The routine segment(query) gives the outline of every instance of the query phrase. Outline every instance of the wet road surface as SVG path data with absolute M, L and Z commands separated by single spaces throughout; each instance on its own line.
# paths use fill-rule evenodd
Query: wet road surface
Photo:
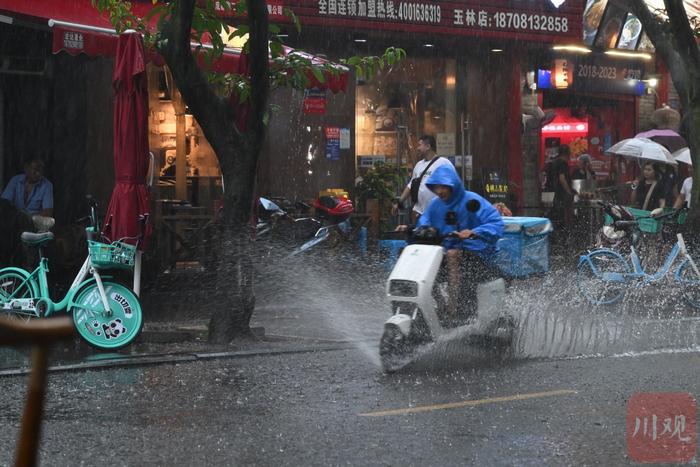
M 486 358 L 472 361 L 441 355 L 428 364 L 393 375 L 384 375 L 360 349 L 201 361 L 159 366 L 51 374 L 41 454 L 42 465 L 529 465 L 618 464 L 627 462 L 625 438 L 625 404 L 632 394 L 642 391 L 680 391 L 700 396 L 696 370 L 700 361 L 699 352 L 632 354 L 599 358 L 519 360 L 501 366 Z M 0 464 L 10 464 L 24 392 L 24 377 L 4 377 L 0 417 L 2 423 Z

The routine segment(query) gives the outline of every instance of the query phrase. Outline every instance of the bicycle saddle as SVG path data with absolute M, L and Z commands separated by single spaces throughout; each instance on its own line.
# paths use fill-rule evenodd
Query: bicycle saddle
M 42 246 L 54 239 L 54 234 L 51 232 L 34 233 L 30 232 L 23 232 L 21 235 L 21 240 L 25 243 L 32 246 Z

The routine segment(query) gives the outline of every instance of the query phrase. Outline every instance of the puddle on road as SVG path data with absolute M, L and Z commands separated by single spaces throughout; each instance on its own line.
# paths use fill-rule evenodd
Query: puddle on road
M 643 292 L 632 290 L 620 305 L 595 307 L 582 300 L 577 290 L 573 271 L 552 271 L 543 277 L 512 281 L 507 291 L 506 309 L 520 320 L 513 351 L 514 359 L 605 356 L 673 349 L 700 349 L 700 318 L 671 285 L 663 284 L 647 288 Z M 316 257 L 296 259 L 296 263 L 279 268 L 257 287 L 259 313 L 267 313 L 270 324 L 278 323 L 280 329 L 292 329 L 292 333 L 304 337 L 351 342 L 369 362 L 379 368 L 378 345 L 384 322 L 389 316 L 389 308 L 383 287 L 389 272 L 379 264 L 336 261 Z M 462 348 L 458 342 L 440 346 L 425 356 L 426 364 L 438 365 L 437 360 L 444 359 L 478 365 L 483 361 L 493 361 L 496 356 L 474 347 Z M 0 348 L 0 369 L 25 368 L 29 365 L 29 349 Z M 85 347 L 76 345 L 55 355 L 56 361 L 82 361 L 87 355 L 75 350 Z

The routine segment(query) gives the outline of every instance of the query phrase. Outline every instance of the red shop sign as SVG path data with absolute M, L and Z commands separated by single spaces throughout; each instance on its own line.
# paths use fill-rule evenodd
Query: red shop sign
M 326 91 L 314 87 L 314 89 L 307 89 L 304 91 L 303 106 L 303 114 L 326 114 Z
M 501 38 L 550 43 L 581 40 L 582 26 L 583 0 L 466 0 L 458 1 L 429 0 L 284 0 L 285 5 L 291 8 L 303 24 L 337 27 L 404 31 Z

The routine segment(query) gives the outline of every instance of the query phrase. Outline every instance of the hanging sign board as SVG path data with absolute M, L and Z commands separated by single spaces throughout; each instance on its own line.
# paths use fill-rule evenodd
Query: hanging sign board
M 340 127 L 326 127 L 325 130 L 326 146 L 326 150 L 325 152 L 327 160 L 340 160 Z
M 570 89 L 581 92 L 616 94 L 641 95 L 644 91 L 644 82 L 645 70 L 644 63 L 640 61 L 624 60 L 615 60 L 601 54 L 590 54 L 592 55 L 554 59 L 549 78 L 545 71 L 541 70 L 538 79 L 538 88 L 545 88 Z
M 340 131 L 340 149 L 350 149 L 350 129 L 348 128 L 341 128 Z
M 455 153 L 456 143 L 456 137 L 454 133 L 437 133 L 436 138 L 436 151 L 437 155 L 443 156 L 447 156 Z
M 359 167 L 366 168 L 372 168 L 376 162 L 386 163 L 386 157 L 382 155 L 362 155 L 358 157 L 359 164 L 358 162 Z
M 574 62 L 572 90 L 586 92 L 607 93 L 641 95 L 644 91 L 644 83 L 640 80 L 644 79 L 645 68 L 641 61 L 615 60 L 597 54 L 593 57 L 587 56 L 578 57 Z
M 317 114 L 322 115 L 326 113 L 326 91 L 315 88 L 304 90 L 303 107 L 303 114 Z
M 470 181 L 473 179 L 473 156 L 471 155 L 464 155 L 466 156 L 462 156 L 465 167 L 464 168 L 464 172 L 465 180 Z
M 508 197 L 508 183 L 506 178 L 496 169 L 484 169 L 483 174 L 484 197 L 492 203 L 501 202 L 506 202 Z

